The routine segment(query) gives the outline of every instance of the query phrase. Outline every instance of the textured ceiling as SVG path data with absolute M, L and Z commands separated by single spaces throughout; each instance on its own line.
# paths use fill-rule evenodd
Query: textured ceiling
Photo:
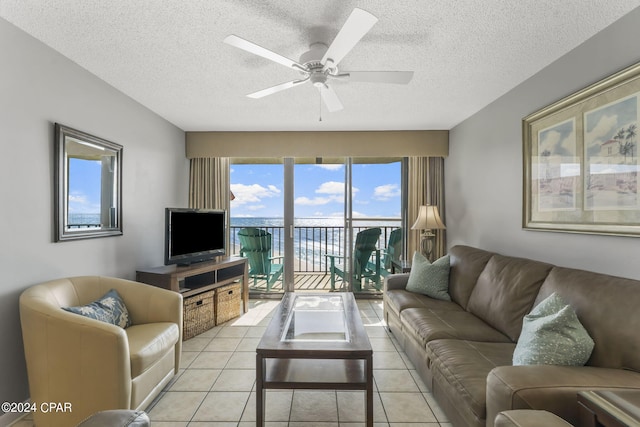
M 359 1 L 331 0 L 0 0 L 0 16 L 48 45 L 183 130 L 361 130 L 450 129 L 614 21 L 640 5 L 640 0 L 365 0 Z M 409 86 L 337 82 L 332 85 L 346 108 L 331 114 L 321 105 L 318 90 L 308 83 L 258 100 L 247 98 L 246 94 L 300 77 L 298 72 L 222 43 L 227 34 L 235 34 L 297 61 L 312 42 L 321 41 L 329 45 L 355 6 L 377 15 L 379 21 L 340 64 L 340 68 L 357 71 L 403 70 L 416 71 Z

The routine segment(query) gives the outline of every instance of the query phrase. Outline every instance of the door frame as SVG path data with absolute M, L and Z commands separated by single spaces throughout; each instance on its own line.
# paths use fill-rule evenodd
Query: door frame
M 295 266 L 294 235 L 295 206 L 294 205 L 294 178 L 295 159 L 291 157 L 285 157 L 283 160 L 284 177 L 283 221 L 284 231 L 283 229 L 284 239 L 284 267 L 283 288 L 284 292 L 295 292 L 295 274 L 294 270 Z

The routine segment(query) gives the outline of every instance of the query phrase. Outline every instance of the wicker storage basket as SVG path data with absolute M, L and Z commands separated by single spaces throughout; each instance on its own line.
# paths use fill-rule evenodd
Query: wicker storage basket
M 183 303 L 184 305 L 183 336 L 183 340 L 189 339 L 215 326 L 215 304 L 214 302 L 215 290 L 211 290 L 184 299 Z
M 215 303 L 216 325 L 223 323 L 233 318 L 240 316 L 241 312 L 241 283 L 237 282 L 229 285 L 218 288 L 215 293 Z

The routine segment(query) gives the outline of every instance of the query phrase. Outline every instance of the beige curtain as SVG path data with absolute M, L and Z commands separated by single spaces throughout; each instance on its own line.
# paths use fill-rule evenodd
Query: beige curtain
M 189 197 L 189 205 L 192 208 L 209 209 L 223 209 L 228 211 L 230 207 L 230 163 L 228 158 L 192 158 L 190 162 Z
M 445 225 L 447 224 L 444 206 L 444 157 L 409 157 L 408 164 L 408 227 L 412 226 L 416 219 L 421 205 L 433 205 L 437 207 L 441 218 Z M 433 249 L 433 260 L 438 259 L 446 253 L 446 230 L 432 230 L 436 236 Z M 414 252 L 420 248 L 420 231 L 408 229 L 408 259 L 411 260 Z

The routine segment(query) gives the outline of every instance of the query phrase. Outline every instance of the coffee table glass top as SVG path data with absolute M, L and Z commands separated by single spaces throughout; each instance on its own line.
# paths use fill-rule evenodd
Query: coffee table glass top
M 349 332 L 346 322 L 344 302 L 342 297 L 335 295 L 295 295 L 293 306 L 289 313 L 281 339 L 284 342 L 349 342 Z

